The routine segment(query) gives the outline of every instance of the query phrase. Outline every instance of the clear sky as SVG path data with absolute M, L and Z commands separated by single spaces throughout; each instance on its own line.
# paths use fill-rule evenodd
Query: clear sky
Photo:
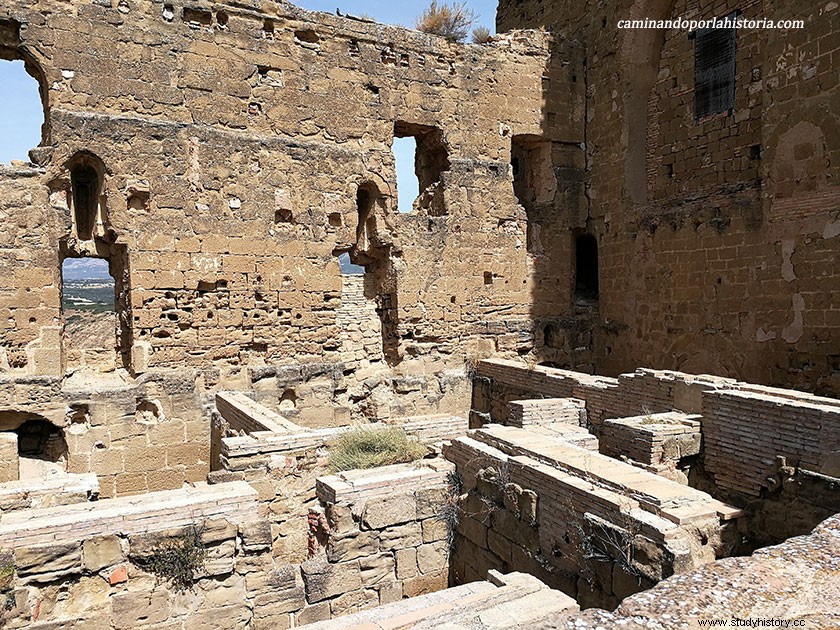
M 36 81 L 25 72 L 21 61 L 11 62 L 0 60 L 0 146 L 0 163 L 7 163 L 13 159 L 28 160 L 28 151 L 39 144 L 43 113 Z M 354 15 L 367 15 L 381 22 L 413 27 L 417 17 L 429 3 L 429 0 L 398 0 L 390 2 L 379 0 L 298 0 L 294 3 L 306 9 L 335 13 L 336 9 Z M 397 181 L 400 211 L 409 211 L 412 203 L 418 192 L 418 183 L 413 171 L 414 139 L 406 138 L 395 141 L 395 154 L 397 158 Z M 474 26 L 485 26 L 494 32 L 496 0 L 466 0 L 466 6 L 475 13 L 477 18 Z
M 41 134 L 41 125 L 43 121 L 43 111 L 37 81 L 25 72 L 22 61 L 11 62 L 0 60 L 0 163 L 8 163 L 11 159 L 28 160 L 28 150 L 39 145 Z

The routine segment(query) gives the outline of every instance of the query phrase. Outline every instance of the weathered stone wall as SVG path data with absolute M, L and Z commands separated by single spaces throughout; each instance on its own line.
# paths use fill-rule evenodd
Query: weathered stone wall
M 628 597 L 614 612 L 590 610 L 567 616 L 552 617 L 532 626 L 541 629 L 564 627 L 620 627 L 632 630 L 700 627 L 699 621 L 737 620 L 746 627 L 750 621 L 775 620 L 779 626 L 829 628 L 837 627 L 840 617 L 837 612 L 840 601 L 835 565 L 839 547 L 840 519 L 835 516 L 827 519 L 806 535 L 788 540 L 777 546 L 759 550 L 750 556 L 722 559 L 693 571 L 671 577 L 649 591 Z M 750 583 L 762 585 L 757 588 L 744 587 L 743 576 L 750 576 Z
M 310 558 L 301 568 L 311 609 L 302 612 L 326 618 L 373 607 L 447 588 L 449 575 L 449 532 L 442 507 L 448 504 L 447 474 L 452 467 L 441 460 L 428 467 L 405 465 L 388 466 L 368 471 L 352 471 L 318 479 L 318 497 L 324 509 L 311 513 Z
M 545 367 L 532 368 L 506 360 L 487 360 L 476 366 L 471 419 L 475 426 L 491 423 L 516 425 L 516 419 L 511 420 L 511 401 L 560 397 L 584 400 L 590 428 L 600 438 L 599 451 L 614 456 L 630 456 L 639 467 L 650 467 L 658 473 L 684 482 L 686 474 L 690 484 L 745 509 L 750 524 L 743 528 L 745 552 L 761 544 L 776 544 L 789 537 L 807 533 L 819 522 L 840 510 L 840 496 L 836 491 L 838 474 L 837 401 L 793 390 L 779 389 L 715 377 L 644 369 L 612 379 Z M 664 425 L 658 431 L 650 422 L 675 410 L 691 413 L 700 423 L 701 449 L 697 429 L 692 429 L 671 446 L 670 461 L 662 462 L 664 438 L 671 431 Z M 627 448 L 625 428 L 617 432 L 623 425 L 634 426 L 634 448 Z M 677 466 L 684 455 L 690 457 L 680 471 Z M 641 443 L 648 444 L 649 452 L 637 450 Z M 660 458 L 652 465 L 652 457 Z
M 272 627 L 288 625 L 289 602 L 304 598 L 299 572 L 271 558 L 265 524 L 257 519 L 256 492 L 243 483 L 153 493 L 140 498 L 129 498 L 10 512 L 0 517 L 0 545 L 4 572 L 0 586 L 6 602 L 1 619 L 6 629 L 57 626 L 84 626 L 115 629 L 167 627 L 185 628 Z M 169 577 L 189 567 L 195 580 L 190 591 L 183 593 Z M 200 549 L 200 556 L 166 555 L 174 549 L 185 551 Z M 162 572 L 155 573 L 148 562 L 156 560 Z
M 42 82 L 49 135 L 36 153 L 40 167 L 3 171 L 0 186 L 8 226 L 0 240 L 12 285 L 5 290 L 3 345 L 10 374 L 63 373 L 60 262 L 66 256 L 93 255 L 110 259 L 118 294 L 117 361 L 135 374 L 155 369 L 193 367 L 202 371 L 205 386 L 261 390 L 267 405 L 278 407 L 294 395 L 302 423 L 341 424 L 353 417 L 380 418 L 463 409 L 454 383 L 465 385 L 464 362 L 469 357 L 528 352 L 534 344 L 530 303 L 537 276 L 548 282 L 548 270 L 537 273 L 526 246 L 527 214 L 515 195 L 510 155 L 514 137 L 560 146 L 581 141 L 582 87 L 574 48 L 551 55 L 551 38 L 540 32 L 511 34 L 487 45 L 458 45 L 414 31 L 301 10 L 284 3 L 263 3 L 260 8 L 135 1 L 115 5 L 81 2 L 12 3 L 1 10 L 3 57 L 24 57 Z M 344 337 L 341 276 L 337 255 L 346 252 L 365 269 L 365 292 L 381 319 L 380 347 L 362 362 Z M 418 174 L 425 187 L 411 214 L 398 214 L 392 142 L 396 134 L 418 137 Z M 93 177 L 95 191 L 89 217 L 75 186 L 80 168 Z
M 262 514 L 271 527 L 274 554 L 288 561 L 302 563 L 308 558 L 307 534 L 312 510 L 319 507 L 323 501 L 336 502 L 335 497 L 329 499 L 316 493 L 316 479 L 329 475 L 329 448 L 348 427 L 308 429 L 296 426 L 281 417 L 278 421 L 286 422 L 280 431 L 260 431 L 253 433 L 232 430 L 226 419 L 234 417 L 226 404 L 219 409 L 226 414 L 215 419 L 211 450 L 218 457 L 214 461 L 210 481 L 214 483 L 232 480 L 245 480 L 258 490 Z M 462 435 L 468 430 L 465 419 L 453 417 L 420 417 L 394 420 L 409 435 L 430 446 L 450 438 Z M 238 415 L 264 416 L 265 408 L 246 399 L 237 402 L 225 394 L 219 396 L 237 404 Z
M 838 168 L 840 151 L 837 58 L 840 11 L 834 4 L 814 0 L 792 4 L 773 0 L 730 2 L 671 0 L 617 0 L 609 3 L 556 0 L 500 1 L 497 23 L 499 29 L 546 26 L 559 36 L 579 41 L 586 55 L 586 204 L 581 209 L 556 203 L 556 211 L 568 216 L 571 230 L 553 242 L 557 259 L 574 260 L 574 230 L 587 231 L 598 238 L 600 287 L 594 345 L 597 372 L 614 375 L 640 365 L 722 375 L 765 384 L 802 388 L 824 395 L 840 395 L 837 349 L 840 344 L 837 259 L 840 246 Z M 734 113 L 694 120 L 694 41 L 685 30 L 617 29 L 619 19 L 718 18 L 737 9 L 743 18 L 804 19 L 806 28 L 781 30 L 741 29 L 737 36 Z M 554 310 L 568 319 L 559 325 L 575 333 L 573 309 Z M 534 294 L 535 309 L 539 309 L 540 295 Z M 565 367 L 571 362 L 548 357 Z
M 265 483 L 236 481 L 89 503 L 81 492 L 93 477 L 50 487 L 54 501 L 34 490 L 35 501 L 25 505 L 9 504 L 13 496 L 2 497 L 5 512 L 0 516 L 0 592 L 8 601 L 1 619 L 8 628 L 36 627 L 34 623 L 87 624 L 99 628 L 155 628 L 163 625 L 182 628 L 274 628 L 307 623 L 446 588 L 448 581 L 449 532 L 440 507 L 447 503 L 449 464 L 438 459 L 423 466 L 399 465 L 368 471 L 356 471 L 318 479 L 318 501 L 305 508 L 305 518 L 289 520 L 300 529 L 282 545 L 274 537 L 277 525 L 270 516 L 279 503 L 265 499 Z M 180 584 L 172 580 L 177 570 L 191 570 Z M 297 473 L 292 470 L 280 485 L 287 486 Z
M 742 513 L 704 493 L 633 468 L 621 462 L 529 430 L 495 427 L 453 441 L 444 451 L 464 482 L 452 566 L 454 582 L 481 580 L 489 569 L 526 572 L 576 598 L 581 605 L 613 608 L 623 597 L 647 588 L 674 573 L 682 572 L 729 554 L 736 536 L 734 519 Z
M 180 488 L 185 484 L 204 480 L 209 469 L 209 425 L 202 415 L 201 398 L 197 395 L 194 372 L 162 371 L 132 380 L 113 375 L 92 381 L 82 377 L 59 378 L 55 377 L 1 378 L 0 386 L 0 420 L 8 418 L 5 430 L 12 430 L 29 419 L 45 420 L 58 429 L 67 448 L 63 467 L 70 473 L 93 473 L 98 477 L 102 498 Z

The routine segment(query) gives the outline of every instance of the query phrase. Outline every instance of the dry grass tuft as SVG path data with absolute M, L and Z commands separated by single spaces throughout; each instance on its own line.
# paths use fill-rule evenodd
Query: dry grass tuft
M 402 428 L 393 426 L 386 427 L 358 427 L 343 433 L 329 447 L 329 465 L 332 471 L 337 472 L 355 469 L 366 469 L 393 464 L 410 462 L 423 458 L 428 451 L 424 445 L 415 439 L 409 437 Z
M 476 44 L 484 44 L 493 41 L 493 36 L 491 32 L 488 28 L 482 26 L 480 27 L 476 27 L 472 32 L 472 42 Z

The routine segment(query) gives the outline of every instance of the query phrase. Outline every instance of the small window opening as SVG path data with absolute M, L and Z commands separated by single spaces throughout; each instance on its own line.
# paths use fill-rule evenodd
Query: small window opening
M 575 297 L 589 299 L 598 299 L 599 293 L 598 252 L 597 240 L 592 234 L 583 234 L 577 236 L 575 240 Z
M 393 151 L 395 157 L 398 199 L 398 213 L 411 213 L 414 200 L 420 195 L 419 182 L 415 174 L 414 169 L 416 146 L 416 141 L 413 137 L 394 138 Z
M 123 286 L 114 277 L 121 278 L 122 274 L 112 272 L 112 265 L 108 259 L 87 257 L 81 258 L 70 257 L 63 260 L 62 269 L 61 301 L 64 326 L 64 351 L 68 367 L 85 367 L 100 371 L 109 371 L 118 365 L 122 366 L 129 359 L 130 331 L 127 316 L 128 309 L 124 307 L 129 298 Z M 123 264 L 121 257 L 117 255 L 118 265 Z
M 365 274 L 365 270 L 364 266 L 354 264 L 351 260 L 348 252 L 344 252 L 338 256 L 341 273 L 345 276 L 362 276 Z
M 698 120 L 705 117 L 724 112 L 731 112 L 734 106 L 736 69 L 735 65 L 737 32 L 735 28 L 712 28 L 698 30 L 693 33 L 695 52 L 695 118 Z M 722 18 L 734 21 L 737 16 L 737 11 Z
M 370 361 L 384 360 L 390 365 L 396 365 L 401 361 L 399 345 L 397 295 L 397 274 L 394 269 L 391 249 L 388 244 L 382 242 L 377 233 L 377 210 L 381 213 L 384 209 L 384 200 L 377 186 L 371 182 L 365 182 L 357 188 L 356 196 L 358 223 L 356 230 L 356 241 L 352 248 L 335 250 L 342 276 L 342 328 L 351 334 L 343 341 L 349 354 L 364 356 Z M 381 349 L 381 356 L 376 349 L 378 345 Z M 359 324 L 360 319 L 367 323 Z
M 263 23 L 263 27 L 262 29 L 263 33 L 263 37 L 269 39 L 273 39 L 275 32 L 275 25 L 274 20 L 270 19 L 265 19 Z
M 435 127 L 400 122 L 395 123 L 393 148 L 396 164 L 397 178 L 398 210 L 403 213 L 410 212 L 414 206 L 427 211 L 430 216 L 442 216 L 447 214 L 444 201 L 442 177 L 444 172 L 450 170 L 450 162 L 442 131 Z M 414 178 L 410 175 L 413 166 Z M 412 198 L 417 190 L 416 200 Z
M 229 17 L 227 13 L 223 11 L 218 11 L 216 15 L 216 19 L 218 27 L 223 30 L 227 28 L 229 21 Z
M 71 186 L 74 212 L 78 237 L 82 240 L 92 240 L 96 224 L 99 206 L 99 199 L 101 188 L 100 176 L 96 168 L 87 163 L 80 163 L 71 169 Z

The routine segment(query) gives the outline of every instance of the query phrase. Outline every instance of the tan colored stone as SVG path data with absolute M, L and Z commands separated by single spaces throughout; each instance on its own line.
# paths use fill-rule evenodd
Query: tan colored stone
M 83 541 L 82 548 L 85 569 L 94 572 L 106 567 L 121 563 L 125 558 L 121 546 L 120 539 L 115 536 L 102 536 L 93 538 Z
M 371 498 L 366 501 L 363 517 L 364 524 L 371 529 L 380 529 L 402 523 L 413 521 L 417 518 L 417 502 L 412 492 L 408 492 Z

